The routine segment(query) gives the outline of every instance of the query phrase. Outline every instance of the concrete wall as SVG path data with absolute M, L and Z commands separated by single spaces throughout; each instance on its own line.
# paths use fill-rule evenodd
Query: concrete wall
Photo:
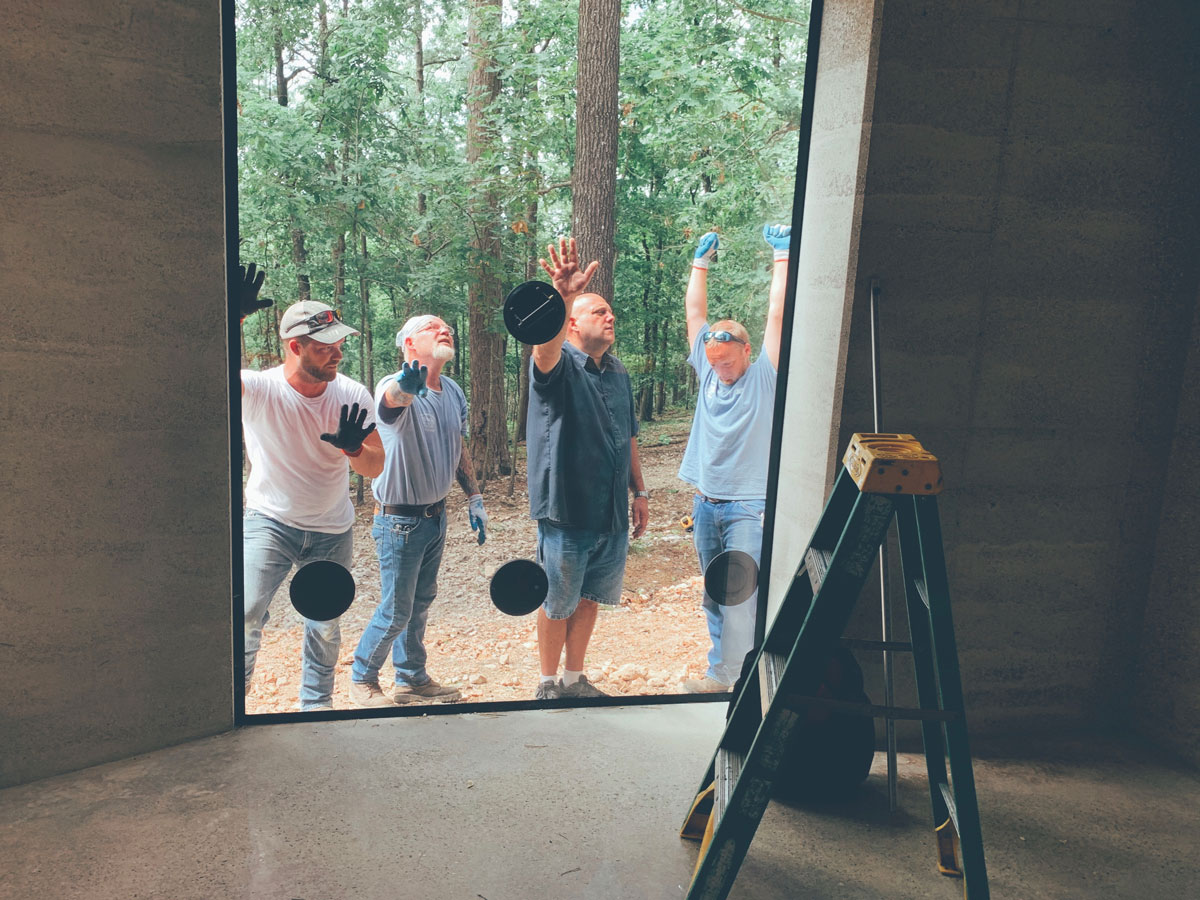
M 0 661 L 6 688 L 0 696 L 0 786 L 130 755 L 232 726 L 227 383 L 218 3 L 208 0 L 164 4 L 150 0 L 92 0 L 52 4 L 10 0 L 0 6 L 0 56 L 4 61 L 4 91 L 0 95 L 0 286 L 5 299 L 0 341 L 0 488 L 5 512 L 0 527 Z
M 1197 286 L 1195 69 L 1192 61 L 1198 33 L 1194 7 L 1184 3 L 967 2 L 943 4 L 891 0 L 883 5 L 857 252 L 845 284 L 854 297 L 836 454 L 853 432 L 871 429 L 867 279 L 875 274 L 883 284 L 881 316 L 886 431 L 910 431 L 942 459 L 947 487 L 940 503 L 972 733 L 984 737 L 1023 728 L 1046 731 L 1126 724 L 1173 433 L 1177 468 L 1184 468 L 1192 432 L 1175 424 Z M 1177 472 L 1184 490 L 1167 511 L 1175 555 L 1160 552 L 1150 645 L 1181 623 L 1195 636 L 1195 568 L 1178 555 L 1198 543 L 1197 520 L 1185 516 L 1188 478 Z M 1181 670 L 1178 651 L 1173 665 L 1146 677 L 1173 697 L 1195 696 L 1196 670 Z M 878 634 L 878 613 L 865 603 L 854 627 L 865 635 Z M 871 2 L 832 3 L 866 16 Z M 910 685 L 902 682 L 900 700 L 912 700 Z M 1142 718 L 1147 733 L 1163 735 Z
M 971 723 L 977 739 L 1024 726 L 1046 731 L 1132 721 L 1159 742 L 1195 759 L 1195 663 L 1198 522 L 1191 511 L 1197 421 L 1195 148 L 1195 10 L 1186 3 L 977 0 L 952 4 L 834 0 L 828 4 L 810 185 L 811 225 L 806 221 L 787 425 L 794 437 L 784 469 L 797 517 L 777 527 L 775 577 L 788 577 L 785 555 L 804 542 L 848 433 L 870 425 L 864 309 L 866 278 L 882 278 L 886 426 L 914 432 L 945 461 L 947 489 L 942 505 Z M 0 47 L 7 83 L 0 106 L 0 277 L 7 303 L 0 339 L 0 493 L 7 503 L 0 538 L 0 665 L 9 687 L 0 703 L 0 785 L 16 783 L 222 730 L 232 724 L 226 375 L 217 3 L 96 0 L 50 5 L 12 0 L 0 9 Z M 871 631 L 875 615 L 867 603 L 855 627 Z
M 1145 735 L 1200 768 L 1200 646 L 1200 550 L 1196 544 L 1200 531 L 1200 468 L 1195 464 L 1200 457 L 1200 354 L 1200 306 L 1193 321 L 1179 409 L 1167 469 L 1163 512 L 1158 530 L 1152 575 L 1135 682 L 1133 722 Z

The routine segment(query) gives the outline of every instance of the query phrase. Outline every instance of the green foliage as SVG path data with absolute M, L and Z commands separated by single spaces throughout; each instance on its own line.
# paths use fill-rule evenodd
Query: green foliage
M 313 298 L 338 305 L 349 322 L 368 321 L 375 335 L 372 366 L 377 378 L 395 368 L 394 333 L 407 315 L 433 312 L 465 327 L 472 185 L 482 182 L 495 192 L 502 231 L 501 280 L 505 291 L 526 278 L 526 262 L 571 225 L 577 0 L 506 0 L 500 22 L 485 36 L 501 80 L 501 94 L 487 111 L 499 141 L 473 168 L 466 163 L 467 79 L 474 60 L 467 39 L 467 4 L 451 0 L 238 0 L 239 189 L 241 256 L 268 271 L 267 291 L 282 308 L 295 300 L 306 275 Z M 790 221 L 808 5 L 787 0 L 625 0 L 622 29 L 615 287 L 619 353 L 642 383 L 683 381 L 683 294 L 697 237 L 714 227 L 722 233 L 721 259 L 709 275 L 712 316 L 739 318 L 760 339 L 771 256 L 759 233 L 764 222 Z M 269 315 L 245 324 L 246 354 L 257 366 L 273 363 Z M 350 339 L 344 369 L 356 376 L 364 341 Z M 423 91 L 416 80 L 418 35 L 425 63 Z M 279 104 L 277 68 L 286 80 L 287 105 Z M 511 391 L 515 391 L 517 347 L 510 347 Z M 295 252 L 302 239 L 306 260 Z

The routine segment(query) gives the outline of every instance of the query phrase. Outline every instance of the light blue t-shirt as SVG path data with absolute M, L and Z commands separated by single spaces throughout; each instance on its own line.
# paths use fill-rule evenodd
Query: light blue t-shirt
M 376 388 L 375 397 L 377 424 L 385 453 L 384 471 L 372 481 L 372 490 L 378 503 L 390 505 L 428 505 L 444 499 L 452 485 L 461 455 L 462 441 L 467 437 L 467 404 L 463 390 L 449 376 L 440 376 L 440 390 L 430 389 L 424 397 L 416 397 L 409 407 L 388 408 L 382 402 L 386 386 L 398 377 L 398 372 L 383 379 Z
M 688 442 L 678 476 L 693 485 L 703 494 L 716 499 L 743 500 L 765 499 L 767 494 L 767 473 L 770 450 L 777 373 L 766 353 L 761 351 L 742 376 L 732 385 L 723 384 L 707 360 L 702 337 L 709 327 L 706 322 L 697 335 L 688 360 L 698 375 L 699 395 Z

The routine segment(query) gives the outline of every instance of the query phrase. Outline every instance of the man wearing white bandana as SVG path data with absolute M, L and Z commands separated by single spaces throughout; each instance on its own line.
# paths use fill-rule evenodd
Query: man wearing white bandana
M 396 343 L 404 361 L 399 371 L 383 379 L 375 390 L 375 413 L 385 453 L 383 472 L 372 483 L 376 504 L 372 531 L 380 566 L 382 597 L 355 651 L 349 695 L 354 706 L 369 708 L 433 701 L 448 702 L 459 699 L 460 690 L 434 681 L 427 671 L 424 636 L 429 610 L 437 592 L 437 576 L 443 553 L 447 524 L 445 506 L 452 482 L 457 479 L 468 498 L 468 519 L 481 545 L 486 539 L 487 516 L 466 444 L 468 411 L 464 390 L 441 370 L 454 356 L 454 330 L 436 315 L 410 317 L 397 334 Z M 395 686 L 390 697 L 379 685 L 379 671 L 390 652 L 395 672 Z

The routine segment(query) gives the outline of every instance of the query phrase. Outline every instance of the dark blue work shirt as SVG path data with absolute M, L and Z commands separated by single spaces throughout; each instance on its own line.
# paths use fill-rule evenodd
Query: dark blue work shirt
M 532 519 L 549 519 L 560 525 L 608 533 L 627 532 L 631 465 L 631 440 L 638 432 L 630 376 L 621 362 L 606 351 L 599 367 L 581 350 L 566 341 L 560 361 L 550 373 L 542 374 L 531 359 L 531 386 L 527 425 L 527 476 Z

